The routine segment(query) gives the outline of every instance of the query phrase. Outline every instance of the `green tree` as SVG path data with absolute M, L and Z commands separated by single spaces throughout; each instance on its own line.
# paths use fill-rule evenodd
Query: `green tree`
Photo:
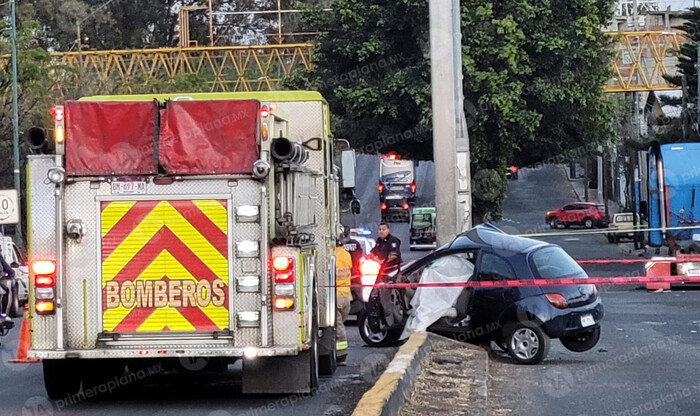
M 563 151 L 593 142 L 603 143 L 615 137 L 609 120 L 610 104 L 603 97 L 603 85 L 610 75 L 611 42 L 599 29 L 611 18 L 614 0 L 505 0 L 497 2 L 482 0 L 462 0 L 463 61 L 465 110 L 469 123 L 475 196 L 474 211 L 477 216 L 491 211 L 497 219 L 506 188 L 504 173 L 508 164 L 530 165 Z M 430 120 L 430 79 L 427 2 L 414 0 L 333 0 L 333 13 L 312 13 L 305 19 L 308 26 L 326 33 L 319 38 L 314 54 L 315 68 L 295 74 L 288 86 L 319 89 L 329 101 L 334 114 L 335 134 L 349 140 L 358 148 L 367 152 L 397 150 L 419 159 L 432 159 Z

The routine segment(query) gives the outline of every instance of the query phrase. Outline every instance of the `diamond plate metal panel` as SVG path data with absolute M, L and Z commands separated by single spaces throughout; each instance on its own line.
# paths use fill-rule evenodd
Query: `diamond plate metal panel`
M 56 259 L 56 237 L 55 214 L 56 210 L 55 185 L 47 181 L 48 170 L 56 166 L 54 157 L 50 155 L 42 155 L 38 156 L 28 156 L 27 171 L 27 192 L 28 210 L 27 214 L 28 222 L 27 226 L 29 246 L 29 257 L 30 261 L 38 259 Z M 32 344 L 32 349 L 53 349 L 57 347 L 56 340 L 56 315 L 43 316 L 33 315 L 31 323 L 33 333 Z M 34 298 L 31 294 L 29 308 L 31 314 L 34 310 Z M 33 292 L 33 283 L 30 277 L 30 292 Z
M 321 327 L 334 325 L 335 309 L 335 290 L 327 288 L 335 282 L 329 272 L 330 260 L 334 252 L 336 233 L 333 225 L 333 218 L 329 214 L 330 209 L 326 209 L 325 191 L 326 181 L 319 179 L 316 183 L 316 194 L 318 198 L 315 208 L 315 215 L 318 226 L 314 231 L 315 240 L 317 245 L 316 266 L 316 274 L 318 281 L 318 288 L 320 323 Z M 289 139 L 298 143 L 316 137 L 329 141 L 327 118 L 327 105 L 320 101 L 312 101 L 308 102 L 283 102 L 277 103 L 279 109 L 289 116 Z M 311 151 L 309 160 L 306 165 L 311 169 L 323 173 L 325 153 L 321 151 Z
M 233 188 L 234 207 L 249 205 L 254 205 L 258 206 L 262 203 L 261 186 L 259 182 L 251 180 L 239 180 Z M 262 293 L 232 293 L 233 305 L 232 315 L 236 316 L 238 312 L 247 311 L 261 311 L 262 305 Z M 260 223 L 236 223 L 234 218 L 232 230 L 232 238 L 234 242 L 249 240 L 254 241 L 262 241 L 262 228 Z M 234 343 L 235 347 L 258 346 L 262 345 L 261 328 L 238 328 L 235 319 L 233 323 L 234 335 Z M 234 276 L 253 275 L 262 276 L 262 266 L 259 259 L 246 259 L 236 258 L 234 253 Z

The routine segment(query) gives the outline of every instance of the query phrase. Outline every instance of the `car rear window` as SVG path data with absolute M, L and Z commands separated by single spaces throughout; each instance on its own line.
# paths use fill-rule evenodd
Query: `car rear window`
M 530 256 L 530 266 L 534 274 L 538 278 L 551 278 L 574 277 L 587 277 L 583 269 L 560 247 L 551 246 L 542 248 L 534 252 Z
M 596 209 L 600 211 L 605 211 L 605 205 L 596 205 Z
M 622 216 L 618 216 L 618 222 L 633 222 L 632 215 L 620 215 Z

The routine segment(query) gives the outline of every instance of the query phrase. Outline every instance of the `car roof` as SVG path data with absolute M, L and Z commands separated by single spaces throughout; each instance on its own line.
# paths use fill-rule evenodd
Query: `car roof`
M 492 248 L 519 253 L 528 253 L 538 248 L 551 245 L 542 241 L 511 235 L 502 231 L 492 224 L 481 224 L 457 236 L 448 247 L 450 249 L 458 249 L 473 248 L 477 249 L 484 248 Z

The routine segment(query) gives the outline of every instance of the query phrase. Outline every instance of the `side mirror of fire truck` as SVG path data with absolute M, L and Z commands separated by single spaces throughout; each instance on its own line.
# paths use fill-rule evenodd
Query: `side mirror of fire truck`
M 23 138 L 33 153 L 38 153 L 47 149 L 48 142 L 46 130 L 40 127 L 31 127 L 24 133 Z
M 342 151 L 341 156 L 341 168 L 342 186 L 341 186 L 343 190 L 354 189 L 356 186 L 356 156 L 354 150 L 351 149 Z
M 361 206 L 360 202 L 358 199 L 354 199 L 351 203 L 351 211 L 354 215 L 358 215 L 360 214 Z

